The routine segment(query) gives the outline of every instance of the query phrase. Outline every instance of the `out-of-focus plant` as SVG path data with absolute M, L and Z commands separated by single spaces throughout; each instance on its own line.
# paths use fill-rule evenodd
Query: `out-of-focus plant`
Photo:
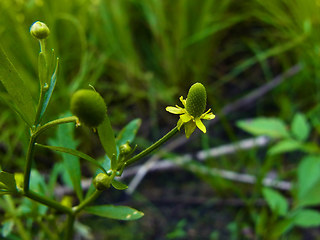
M 204 86 L 200 83 L 194 84 L 190 89 L 186 100 L 187 106 L 185 112 L 189 117 L 188 122 L 181 115 L 177 125 L 163 137 L 138 154 L 134 155 L 135 149 L 130 146 L 140 124 L 139 120 L 132 121 L 115 137 L 107 112 L 105 101 L 95 89 L 82 89 L 75 92 L 72 97 L 70 107 L 73 116 L 68 116 L 45 122 L 44 117 L 56 85 L 59 59 L 55 57 L 54 50 L 48 48 L 47 40 L 50 31 L 46 24 L 37 21 L 30 28 L 30 34 L 40 42 L 40 52 L 38 58 L 38 75 L 40 87 L 40 93 L 38 99 L 38 104 L 34 104 L 33 96 L 27 84 L 23 81 L 15 67 L 9 59 L 1 47 L 0 52 L 0 80 L 7 93 L 5 100 L 8 105 L 22 118 L 29 130 L 28 138 L 29 142 L 26 153 L 25 160 L 24 173 L 16 172 L 12 174 L 5 171 L 0 171 L 0 195 L 7 195 L 1 200 L 3 209 L 6 213 L 6 218 L 3 222 L 2 236 L 10 238 L 14 237 L 15 232 L 23 239 L 32 239 L 36 237 L 45 237 L 49 239 L 60 239 L 62 235 L 66 239 L 72 239 L 76 219 L 82 211 L 95 215 L 108 218 L 122 220 L 135 220 L 142 217 L 143 213 L 127 206 L 104 205 L 90 206 L 101 193 L 111 187 L 122 191 L 128 187 L 116 178 L 121 176 L 125 168 L 149 154 L 175 135 L 183 126 L 188 130 L 188 124 L 196 124 L 203 130 L 203 124 L 199 125 L 198 118 L 204 114 L 208 115 L 207 119 L 213 119 L 215 115 L 204 113 L 206 102 L 206 92 Z M 99 139 L 105 152 L 105 157 L 102 163 L 86 154 L 75 149 L 77 145 L 72 136 L 72 130 L 69 123 L 78 126 L 83 125 L 98 132 Z M 39 172 L 32 168 L 36 150 L 47 149 L 62 153 L 63 165 L 55 163 L 47 183 Z M 93 176 L 92 187 L 84 197 L 81 183 L 81 175 L 79 159 L 85 160 L 100 170 Z M 55 183 L 59 174 L 69 179 L 70 185 L 74 190 L 77 197 L 77 204 L 73 205 L 75 201 L 71 196 L 64 196 L 58 201 L 54 195 Z M 58 127 L 58 137 L 50 143 L 61 145 L 57 146 L 40 144 L 40 136 L 45 132 L 54 127 Z M 65 214 L 67 218 L 65 225 L 58 221 L 61 214 Z M 40 225 L 40 231 L 28 231 L 35 224 Z M 186 130 L 186 136 L 189 137 L 192 132 Z M 17 231 L 12 231 L 15 225 Z
M 289 128 L 280 118 L 258 118 L 248 121 L 239 121 L 238 126 L 247 132 L 254 135 L 266 135 L 276 142 L 268 149 L 267 153 L 269 160 L 264 165 L 264 169 L 265 175 L 273 166 L 273 162 L 281 160 L 277 158 L 286 154 L 297 155 L 299 160 L 298 166 L 293 175 L 293 180 L 295 183 L 289 193 L 285 195 L 279 191 L 266 187 L 261 187 L 261 193 L 268 205 L 268 208 L 263 208 L 256 217 L 256 235 L 268 239 L 278 239 L 289 232 L 296 227 L 308 228 L 311 227 L 318 227 L 320 224 L 320 212 L 313 208 L 311 208 L 320 205 L 320 178 L 319 174 L 320 170 L 320 149 L 318 144 L 314 141 L 310 141 L 311 138 L 315 138 L 317 136 L 311 136 L 311 129 L 319 127 L 319 117 L 312 114 L 310 114 L 313 127 L 309 122 L 305 114 L 297 113 L 294 117 Z

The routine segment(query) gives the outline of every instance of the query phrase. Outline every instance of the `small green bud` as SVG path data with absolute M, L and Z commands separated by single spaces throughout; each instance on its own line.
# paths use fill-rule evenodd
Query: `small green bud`
M 107 174 L 103 173 L 100 173 L 94 178 L 93 183 L 94 187 L 98 190 L 101 191 L 105 190 L 109 188 L 109 183 L 108 185 L 109 179 L 108 181 L 109 177 Z
M 189 114 L 195 118 L 200 116 L 204 113 L 206 106 L 206 90 L 204 86 L 200 83 L 196 83 L 192 85 L 189 90 L 186 101 L 186 109 Z
M 30 28 L 30 32 L 32 36 L 39 40 L 44 39 L 45 39 L 49 36 L 50 32 L 50 31 L 46 24 L 39 21 L 34 22 Z
M 92 90 L 82 89 L 74 93 L 71 99 L 71 112 L 79 118 L 80 122 L 82 122 L 89 127 L 96 127 L 102 123 L 105 118 L 107 109 L 106 105 L 103 99 L 100 94 Z
M 128 142 L 124 144 L 123 144 L 119 147 L 120 153 L 121 155 L 125 156 L 129 154 L 132 150 L 132 149 Z

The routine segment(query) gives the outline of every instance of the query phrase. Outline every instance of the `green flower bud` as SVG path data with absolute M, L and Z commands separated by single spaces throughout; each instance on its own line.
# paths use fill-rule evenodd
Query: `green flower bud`
M 39 21 L 34 22 L 30 28 L 30 31 L 31 35 L 39 40 L 44 39 L 45 39 L 49 36 L 50 32 L 50 31 L 46 24 Z
M 132 150 L 132 149 L 128 142 L 124 144 L 123 144 L 119 147 L 120 153 L 121 155 L 125 156 L 131 152 Z
M 109 177 L 107 174 L 103 173 L 100 173 L 94 178 L 93 183 L 94 187 L 98 190 L 101 191 L 105 190 L 109 188 L 109 183 L 108 185 L 109 179 L 108 181 Z
M 103 99 L 100 94 L 92 90 L 82 89 L 74 93 L 71 100 L 71 111 L 74 115 L 78 117 L 80 121 L 89 127 L 96 127 L 102 123 L 105 118 L 107 109 L 106 105 Z
M 206 106 L 206 90 L 204 86 L 200 83 L 196 83 L 192 85 L 189 90 L 186 101 L 186 109 L 189 114 L 195 118 L 200 116 L 204 113 Z

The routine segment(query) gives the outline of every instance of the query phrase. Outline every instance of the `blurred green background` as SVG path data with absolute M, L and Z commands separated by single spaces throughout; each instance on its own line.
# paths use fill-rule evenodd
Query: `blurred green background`
M 180 95 L 186 97 L 188 88 L 197 81 L 206 85 L 209 106 L 220 120 L 210 127 L 206 135 L 196 135 L 187 142 L 179 138 L 183 143 L 172 150 L 171 156 L 193 153 L 237 141 L 250 136 L 236 127 L 236 121 L 263 116 L 278 117 L 288 124 L 297 112 L 303 112 L 313 124 L 312 141 L 317 142 L 319 138 L 320 88 L 320 0 L 249 0 L 245 1 L 227 0 L 1 0 L 0 5 L 0 42 L 33 94 L 36 103 L 39 90 L 37 72 L 39 46 L 36 40 L 29 35 L 29 27 L 37 20 L 45 22 L 50 28 L 49 46 L 54 48 L 60 59 L 60 67 L 56 89 L 47 114 L 47 120 L 56 118 L 68 112 L 70 96 L 75 90 L 93 85 L 106 101 L 112 125 L 119 130 L 132 119 L 141 118 L 143 123 L 139 131 L 137 142 L 141 148 L 156 140 L 177 123 L 177 117 L 166 112 L 165 106 L 178 104 Z M 256 201 L 261 198 L 261 186 L 238 183 L 186 167 L 185 170 L 166 171 L 149 174 L 131 197 L 111 192 L 115 201 L 130 201 L 146 213 L 145 218 L 133 223 L 120 223 L 104 219 L 84 218 L 82 222 L 87 224 L 98 239 L 256 239 L 255 216 L 262 208 Z M 286 156 L 265 157 L 265 149 L 254 148 L 249 150 L 239 151 L 235 154 L 208 158 L 200 165 L 210 172 L 210 168 L 219 168 L 261 177 L 272 169 L 277 171 L 279 179 L 294 180 L 293 173 L 298 163 L 298 156 Z M 6 104 L 4 88 L 0 84 L 0 158 L 1 168 L 7 171 L 22 171 L 27 141 L 25 125 Z M 95 137 L 89 129 L 76 130 L 76 137 L 79 141 L 81 150 L 96 157 L 102 154 Z M 293 66 L 297 71 L 264 95 L 237 107 L 233 103 L 248 96 L 258 88 L 262 89 Z M 40 152 L 36 160 L 38 169 L 48 173 L 47 164 L 52 164 L 60 158 Z M 290 239 L 302 239 L 306 233 L 300 229 L 289 232 Z M 55 135 L 53 130 L 43 138 L 44 143 Z M 93 169 L 84 169 L 84 176 L 92 176 Z M 100 201 L 110 201 L 105 196 Z M 223 203 L 223 198 L 231 201 Z M 228 112 L 226 106 L 231 107 Z

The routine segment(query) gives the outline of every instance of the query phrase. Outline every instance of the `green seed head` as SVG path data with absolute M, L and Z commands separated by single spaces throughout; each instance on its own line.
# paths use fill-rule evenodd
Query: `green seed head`
M 100 94 L 92 90 L 82 89 L 74 93 L 71 99 L 71 111 L 74 115 L 78 117 L 81 123 L 83 123 L 89 127 L 96 127 L 102 123 L 106 115 L 107 108 L 103 98 L 102 98 Z
M 38 40 L 45 39 L 49 36 L 50 32 L 50 31 L 46 24 L 39 21 L 38 21 L 34 23 L 33 24 L 30 29 L 30 32 L 32 36 L 38 39 Z
M 194 83 L 189 90 L 186 101 L 186 109 L 189 114 L 194 117 L 198 117 L 202 114 L 204 113 L 206 106 L 206 91 L 204 86 L 200 83 Z
M 105 189 L 109 188 L 108 183 L 109 176 L 107 174 L 103 173 L 100 173 L 94 178 L 93 183 L 94 187 L 98 190 L 100 191 L 107 190 Z

